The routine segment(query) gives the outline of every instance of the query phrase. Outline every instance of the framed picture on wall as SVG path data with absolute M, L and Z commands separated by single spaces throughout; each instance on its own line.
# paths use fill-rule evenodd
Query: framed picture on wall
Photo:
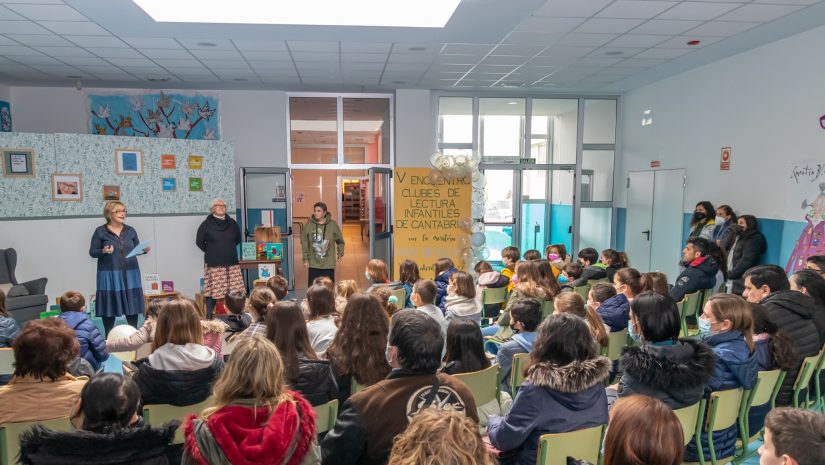
M 110 200 L 120 200 L 121 194 L 120 190 L 120 186 L 116 185 L 103 185 L 103 200 L 109 201 Z
M 162 178 L 162 191 L 167 192 L 171 192 L 176 191 L 176 178 Z
M 120 175 L 143 175 L 143 152 L 137 149 L 123 148 L 115 149 L 116 167 L 116 173 Z
M 176 169 L 176 158 L 174 154 L 161 154 L 161 169 L 167 170 L 168 169 Z
M 2 150 L 3 160 L 3 175 L 11 177 L 31 177 L 35 176 L 34 163 L 35 158 L 33 149 L 28 148 L 22 149 L 15 149 L 11 148 Z
M 203 185 L 202 178 L 196 177 L 190 177 L 189 180 L 189 191 L 196 192 L 201 192 L 203 189 Z
M 53 201 L 83 201 L 82 178 L 82 174 L 56 173 L 51 175 L 51 192 Z

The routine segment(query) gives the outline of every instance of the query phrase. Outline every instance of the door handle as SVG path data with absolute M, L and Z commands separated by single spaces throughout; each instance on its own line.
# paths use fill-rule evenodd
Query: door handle
M 646 236 L 646 240 L 649 241 L 650 241 L 650 235 L 651 231 L 649 230 L 645 231 L 642 231 L 641 234 L 645 234 Z

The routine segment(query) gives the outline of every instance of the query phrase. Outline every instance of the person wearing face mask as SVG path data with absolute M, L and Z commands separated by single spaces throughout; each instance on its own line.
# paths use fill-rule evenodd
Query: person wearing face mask
M 738 233 L 739 227 L 737 223 L 737 216 L 729 205 L 722 205 L 716 209 L 716 216 L 714 219 L 715 225 L 709 239 L 721 247 L 725 252 L 729 252 Z
M 706 396 L 713 392 L 739 388 L 750 390 L 756 385 L 758 366 L 753 338 L 753 319 L 748 302 L 738 296 L 727 294 L 717 294 L 710 299 L 705 306 L 702 315 L 697 319 L 702 340 L 711 347 L 717 359 L 713 373 L 705 387 Z M 716 455 L 722 457 L 733 456 L 739 427 L 735 424 L 728 428 L 712 432 Z M 684 460 L 688 462 L 698 461 L 698 452 L 695 441 L 691 441 L 686 448 Z M 701 438 L 702 448 L 707 450 L 708 436 L 703 433 Z M 705 461 L 711 460 L 709 454 L 705 453 Z
M 507 246 L 501 250 L 502 263 L 504 267 L 501 272 L 502 275 L 510 280 L 509 284 L 507 286 L 508 293 L 512 291 L 515 285 L 513 278 L 515 271 L 515 267 L 520 258 L 520 252 L 517 247 Z
M 367 264 L 364 276 L 370 284 L 369 288 L 364 293 L 370 293 L 380 287 L 388 287 L 391 291 L 403 287 L 403 283 L 400 281 L 391 282 L 389 279 L 389 272 L 386 263 L 379 259 L 371 259 Z
M 340 227 L 332 218 L 326 204 L 322 202 L 316 202 L 313 207 L 313 214 L 303 227 L 301 235 L 302 254 L 304 266 L 308 268 L 308 287 L 312 285 L 315 278 L 325 275 L 335 282 L 335 264 L 343 258 L 345 244 Z
M 690 222 L 690 229 L 689 238 L 701 237 L 705 239 L 709 239 L 715 226 L 715 219 L 710 215 L 713 215 L 715 211 L 712 204 L 708 201 L 700 201 L 696 206 Z
M 757 228 L 758 224 L 756 218 L 751 215 L 742 215 L 737 220 L 739 227 L 738 233 L 735 238 L 734 242 L 728 255 L 728 278 L 732 283 L 731 293 L 741 295 L 744 290 L 744 283 L 743 276 L 746 271 L 752 267 L 758 264 L 759 260 L 767 249 L 767 245 L 765 237 Z
M 714 371 L 715 355 L 708 345 L 694 338 L 679 338 L 681 328 L 679 311 L 674 300 L 668 296 L 648 291 L 638 295 L 631 303 L 629 334 L 639 345 L 626 349 L 619 362 L 622 375 L 617 387 L 618 397 L 640 394 L 657 398 L 676 410 L 695 404 L 703 397 L 705 387 Z

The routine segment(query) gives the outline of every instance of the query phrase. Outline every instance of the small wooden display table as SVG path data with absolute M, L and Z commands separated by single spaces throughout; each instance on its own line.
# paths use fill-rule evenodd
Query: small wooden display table
M 180 293 L 176 291 L 171 292 L 163 292 L 155 294 L 144 294 L 144 298 L 145 308 L 148 308 L 152 301 L 159 300 L 171 300 L 176 299 L 180 297 Z
M 258 265 L 265 264 L 275 264 L 275 274 L 283 276 L 283 271 L 281 267 L 282 260 L 240 260 L 239 265 L 243 274 L 245 286 L 248 292 L 250 291 L 252 282 L 249 276 L 249 271 L 254 269 L 256 273 L 258 269 Z

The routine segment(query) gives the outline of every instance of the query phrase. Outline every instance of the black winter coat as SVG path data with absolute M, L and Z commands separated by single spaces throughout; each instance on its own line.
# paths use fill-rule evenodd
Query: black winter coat
M 672 408 L 677 409 L 692 405 L 700 401 L 703 396 L 705 386 L 713 373 L 716 361 L 716 357 L 710 347 L 701 341 L 690 338 L 680 338 L 671 345 L 657 345 L 646 343 L 638 347 L 629 347 L 625 349 L 619 363 L 622 373 L 618 390 L 619 398 L 635 394 L 647 395 L 661 400 Z
M 772 320 L 791 340 L 800 358 L 794 368 L 789 370 L 776 398 L 776 405 L 781 406 L 791 405 L 792 401 L 793 386 L 798 375 L 799 369 L 803 358 L 817 354 L 821 348 L 820 337 L 813 320 L 814 314 L 817 311 L 815 301 L 809 296 L 796 291 L 777 291 L 768 295 L 760 303 L 768 312 Z
M 302 394 L 302 396 L 314 406 L 318 406 L 338 398 L 338 386 L 333 373 L 330 362 L 323 360 L 311 360 L 303 358 L 299 358 L 299 373 L 298 378 L 295 382 L 290 383 L 292 389 Z
M 137 361 L 138 370 L 133 378 L 140 390 L 143 404 L 169 404 L 177 406 L 186 406 L 196 404 L 204 401 L 211 395 L 213 383 L 224 366 L 223 357 L 217 356 L 211 366 L 202 369 L 190 371 L 182 370 L 160 370 L 152 367 L 149 363 L 147 358 Z
M 730 252 L 732 265 L 728 271 L 728 279 L 733 281 L 732 294 L 741 295 L 744 290 L 744 281 L 742 277 L 747 270 L 758 264 L 760 257 L 764 254 L 767 249 L 766 241 L 764 235 L 756 229 L 743 231 L 735 241 L 733 247 Z
M 689 294 L 702 290 L 711 289 L 716 286 L 716 276 L 719 270 L 719 266 L 711 256 L 704 256 L 698 258 L 687 265 L 678 276 L 669 292 L 670 297 L 677 302 L 681 301 L 685 295 Z
M 74 464 L 97 465 L 163 465 L 180 462 L 181 447 L 172 444 L 179 422 L 172 421 L 160 428 L 153 428 L 148 426 L 128 428 L 106 434 L 102 434 L 85 431 L 59 432 L 38 425 L 21 435 L 19 464 L 28 465 L 57 465 Z
M 204 260 L 207 267 L 222 266 L 230 266 L 238 264 L 238 258 L 236 246 L 241 243 L 242 237 L 239 226 L 235 220 L 228 215 L 226 215 L 223 221 L 210 214 L 201 224 L 197 231 L 196 240 L 196 244 L 201 250 L 205 252 Z

